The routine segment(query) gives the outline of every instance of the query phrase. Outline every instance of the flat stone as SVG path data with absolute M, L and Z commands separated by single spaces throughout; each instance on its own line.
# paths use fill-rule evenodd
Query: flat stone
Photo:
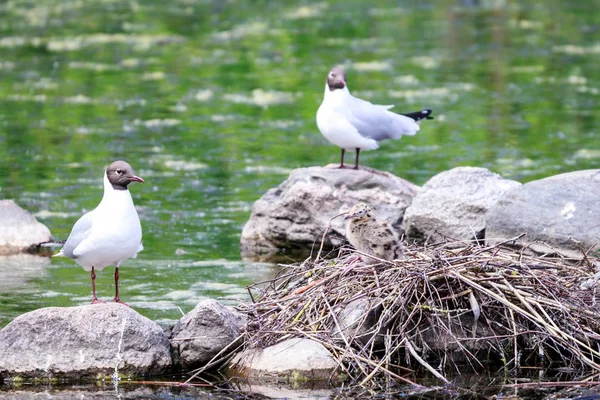
M 240 313 L 235 313 L 230 309 L 216 300 L 209 299 L 200 302 L 195 308 L 180 319 L 173 329 L 170 338 L 173 353 L 178 361 L 180 367 L 187 370 L 202 366 L 207 363 L 218 353 L 237 339 L 244 329 L 246 320 Z
M 424 185 L 405 212 L 403 224 L 406 235 L 409 239 L 439 241 L 449 238 L 457 240 L 480 240 L 484 238 L 486 229 L 486 213 L 495 204 L 509 191 L 520 186 L 521 183 L 503 178 L 499 175 L 484 168 L 472 167 L 457 167 L 434 176 Z
M 543 179 L 529 182 L 509 192 L 492 207 L 486 217 L 486 242 L 492 244 L 523 234 L 527 235 L 518 241 L 517 245 L 524 246 L 539 253 L 559 253 L 568 257 L 581 258 L 582 254 L 580 248 L 594 251 L 600 249 L 600 169 L 579 171 L 557 175 Z
M 52 240 L 50 230 L 44 225 L 36 220 L 33 215 L 19 206 L 12 200 L 0 200 L 0 237 L 0 255 L 14 254 L 28 250 L 30 248 Z
M 325 237 L 324 248 L 331 249 L 345 244 L 345 222 L 342 216 L 330 221 L 333 217 L 348 210 L 358 202 L 364 202 L 376 208 L 378 218 L 386 219 L 401 233 L 401 225 L 405 210 L 419 190 L 418 186 L 389 173 L 365 167 L 358 170 L 350 169 L 340 169 L 335 166 L 302 168 L 292 171 L 288 179 L 276 188 L 270 190 L 254 204 L 250 218 L 244 227 L 241 237 L 242 257 L 250 259 L 270 260 L 270 256 L 282 251 L 318 251 L 323 234 L 331 221 L 331 228 Z
M 86 378 L 111 375 L 116 371 L 127 376 L 139 376 L 160 374 L 169 370 L 171 366 L 171 357 L 168 339 L 160 326 L 129 307 L 116 303 L 107 303 L 73 307 L 59 307 L 43 308 L 22 315 L 16 318 L 0 331 L 0 378 Z
M 328 350 L 321 344 L 313 340 L 302 338 L 292 338 L 261 350 L 248 350 L 236 355 L 232 364 L 233 369 L 239 371 L 250 379 L 270 380 L 270 379 L 291 381 L 301 379 L 329 379 L 338 365 Z

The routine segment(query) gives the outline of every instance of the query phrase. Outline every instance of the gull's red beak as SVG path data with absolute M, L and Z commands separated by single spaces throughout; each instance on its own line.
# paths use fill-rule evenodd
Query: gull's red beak
M 134 182 L 144 183 L 144 180 L 142 178 L 135 175 L 132 175 L 128 177 L 130 181 L 136 181 Z

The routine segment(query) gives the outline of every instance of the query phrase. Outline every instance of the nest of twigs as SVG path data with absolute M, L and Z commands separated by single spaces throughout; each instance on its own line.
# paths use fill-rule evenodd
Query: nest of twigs
M 595 259 L 583 253 L 581 260 L 529 255 L 503 244 L 488 247 L 475 243 L 452 243 L 407 247 L 404 259 L 392 261 L 380 260 L 374 266 L 363 263 L 356 251 L 344 248 L 336 259 L 319 258 L 288 266 L 274 280 L 255 284 L 250 289 L 254 301 L 246 306 L 250 321 L 244 347 L 252 349 L 264 348 L 291 337 L 309 338 L 323 344 L 339 362 L 339 370 L 354 382 L 364 384 L 382 376 L 408 382 L 409 371 L 423 368 L 441 380 L 451 371 L 480 370 L 492 363 L 509 369 L 528 365 L 557 364 L 563 367 L 600 371 L 600 306 L 596 303 Z

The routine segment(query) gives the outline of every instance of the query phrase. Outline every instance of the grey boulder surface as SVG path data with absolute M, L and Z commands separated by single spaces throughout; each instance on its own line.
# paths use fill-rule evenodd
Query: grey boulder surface
M 208 362 L 217 354 L 235 341 L 243 331 L 246 320 L 244 315 L 235 312 L 216 300 L 209 299 L 199 302 L 195 308 L 179 320 L 172 330 L 170 339 L 173 353 L 179 366 L 185 370 L 202 366 Z
M 276 188 L 271 189 L 254 204 L 250 218 L 244 227 L 241 237 L 242 256 L 246 258 L 266 259 L 284 249 L 294 251 L 317 251 L 324 233 L 331 221 L 331 228 L 325 237 L 324 248 L 329 249 L 343 245 L 346 241 L 345 236 L 345 221 L 342 216 L 330 221 L 334 216 L 347 211 L 358 202 L 365 202 L 376 209 L 378 218 L 386 220 L 401 233 L 401 225 L 405 210 L 419 191 L 419 187 L 390 173 L 364 167 L 358 170 L 350 169 L 341 169 L 331 165 L 326 167 L 314 167 L 295 169 L 287 179 Z
M 14 254 L 25 251 L 32 247 L 52 240 L 50 230 L 44 225 L 36 220 L 33 215 L 19 206 L 12 200 L 0 200 L 0 255 Z
M 525 234 L 518 243 L 538 253 L 559 253 L 569 257 L 582 258 L 582 249 L 596 251 L 600 250 L 600 169 L 569 172 L 529 182 L 507 194 L 491 208 L 486 217 L 486 243 L 491 244 Z
M 272 380 L 315 379 L 329 379 L 333 371 L 337 368 L 338 364 L 330 353 L 321 343 L 305 338 L 291 338 L 262 349 L 248 349 L 234 357 L 231 368 L 252 380 L 258 379 L 266 381 Z
M 155 323 L 125 305 L 114 303 L 108 303 L 73 307 L 57 307 L 43 308 L 21 315 L 0 330 L 0 378 L 84 378 L 117 373 L 128 376 L 144 376 L 161 374 L 171 369 L 171 359 L 169 341 L 162 328 Z
M 448 238 L 458 240 L 468 240 L 483 239 L 486 232 L 486 213 L 509 191 L 521 186 L 521 183 L 507 179 L 484 168 L 474 167 L 457 167 L 447 171 L 442 172 L 434 176 L 426 182 L 405 212 L 403 224 L 406 235 L 409 239 L 424 240 L 428 239 L 435 242 Z

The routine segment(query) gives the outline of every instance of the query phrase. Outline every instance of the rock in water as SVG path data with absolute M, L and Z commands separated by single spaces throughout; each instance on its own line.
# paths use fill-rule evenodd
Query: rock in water
M 459 240 L 466 240 L 483 239 L 485 234 L 485 220 L 486 212 L 501 198 L 509 191 L 522 185 L 518 182 L 506 179 L 484 168 L 472 167 L 458 167 L 447 171 L 441 172 L 427 181 L 406 211 L 404 218 L 403 226 L 408 239 L 429 239 L 435 242 L 449 238 Z
M 190 312 L 180 319 L 173 329 L 171 336 L 171 342 L 173 353 L 177 356 L 180 366 L 187 370 L 202 366 L 208 362 L 218 353 L 235 340 L 243 330 L 245 320 L 241 318 L 224 305 L 215 300 L 209 299 L 201 302 Z
M 525 233 L 520 243 L 539 253 L 553 253 L 558 252 L 570 257 L 582 258 L 581 249 L 600 250 L 600 170 L 584 170 L 554 176 L 539 180 L 529 182 L 507 194 L 491 208 L 486 217 L 486 242 L 490 244 Z
M 271 380 L 284 380 L 329 379 L 338 366 L 338 364 L 329 352 L 322 344 L 312 340 L 303 338 L 292 338 L 260 350 L 254 350 L 250 349 L 236 355 L 231 368 L 252 380 L 259 379 L 266 381 Z
M 0 200 L 0 255 L 15 254 L 26 250 L 41 243 L 49 242 L 52 238 L 49 229 L 44 225 L 36 220 L 34 216 L 20 207 L 12 200 Z
M 15 377 L 32 378 L 86 378 L 102 375 L 112 375 L 116 369 L 120 375 L 137 376 L 161 374 L 169 370 L 171 363 L 169 341 L 162 328 L 152 321 L 123 304 L 108 303 L 65 308 L 59 307 L 43 308 L 19 316 L 0 331 L 0 377 L 5 378 Z
M 270 190 L 254 204 L 251 217 L 244 227 L 241 237 L 242 255 L 247 258 L 258 258 L 262 256 L 267 259 L 283 249 L 306 251 L 319 248 L 322 236 L 333 216 L 349 210 L 356 203 L 365 202 L 376 208 L 378 217 L 389 221 L 394 228 L 401 232 L 401 225 L 405 210 L 419 190 L 418 186 L 389 173 L 363 167 L 359 170 L 341 169 L 335 167 L 313 167 L 296 169 L 290 174 L 289 178 L 276 188 Z M 332 221 L 329 233 L 325 238 L 325 248 L 328 249 L 345 244 L 345 220 L 340 217 Z

